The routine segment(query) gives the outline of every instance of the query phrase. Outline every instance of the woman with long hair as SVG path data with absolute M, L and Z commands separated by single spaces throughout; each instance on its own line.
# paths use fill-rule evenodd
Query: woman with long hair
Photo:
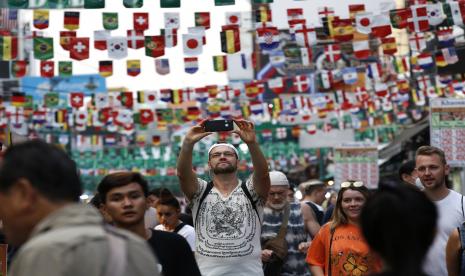
M 158 219 L 160 224 L 155 227 L 155 230 L 167 231 L 176 233 L 182 236 L 186 239 L 190 246 L 192 251 L 195 251 L 195 231 L 193 227 L 185 223 L 180 220 L 181 208 L 180 204 L 177 198 L 167 189 L 160 190 L 160 197 L 156 205 Z
M 368 245 L 362 235 L 360 224 L 360 217 L 361 211 L 369 195 L 369 191 L 361 181 L 344 181 L 341 185 L 338 195 L 333 215 L 332 220 L 323 226 L 314 238 L 308 251 L 306 261 L 310 266 L 312 275 L 317 276 L 355 275 L 360 276 L 367 275 L 380 270 L 381 264 L 380 260 L 371 252 Z

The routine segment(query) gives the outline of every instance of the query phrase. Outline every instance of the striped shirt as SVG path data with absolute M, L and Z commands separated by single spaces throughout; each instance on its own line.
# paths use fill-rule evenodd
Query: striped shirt
M 288 257 L 282 269 L 282 276 L 298 275 L 301 276 L 309 276 L 310 274 L 309 270 L 305 262 L 306 255 L 298 250 L 298 245 L 303 242 L 307 242 L 307 235 L 305 231 L 304 224 L 299 203 L 290 203 L 290 212 L 286 236 L 286 240 L 288 244 Z M 284 210 L 278 211 L 272 209 L 268 207 L 265 207 L 261 238 L 262 241 L 262 245 L 270 238 L 276 237 L 282 223 Z

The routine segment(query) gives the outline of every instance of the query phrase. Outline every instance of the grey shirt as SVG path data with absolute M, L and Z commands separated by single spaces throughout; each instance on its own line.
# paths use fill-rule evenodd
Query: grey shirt
M 75 275 L 96 276 L 104 276 L 109 256 L 109 246 L 102 217 L 93 207 L 80 204 L 70 204 L 46 217 L 34 228 L 28 241 L 21 247 L 13 261 L 9 276 L 45 275 L 50 276 L 71 276 Z M 122 275 L 145 276 L 159 275 L 156 259 L 145 241 L 131 233 L 120 229 L 113 230 L 126 239 L 127 248 L 127 263 L 126 270 Z

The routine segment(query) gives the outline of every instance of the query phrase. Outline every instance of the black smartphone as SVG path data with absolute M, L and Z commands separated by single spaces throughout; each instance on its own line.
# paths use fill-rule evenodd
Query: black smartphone
M 217 132 L 232 131 L 234 128 L 234 124 L 233 120 L 209 120 L 205 122 L 205 131 L 210 132 Z

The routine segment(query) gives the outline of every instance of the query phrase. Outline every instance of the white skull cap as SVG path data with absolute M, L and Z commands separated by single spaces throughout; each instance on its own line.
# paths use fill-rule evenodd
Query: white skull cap
M 239 154 L 237 149 L 234 146 L 234 145 L 227 143 L 218 143 L 214 144 L 209 148 L 208 153 L 208 159 L 210 155 L 210 152 L 216 147 L 221 146 L 225 146 L 230 148 L 234 150 L 235 153 L 237 158 L 239 158 Z
M 279 171 L 271 171 L 269 172 L 270 182 L 271 186 L 285 186 L 290 187 L 289 182 L 285 174 Z

